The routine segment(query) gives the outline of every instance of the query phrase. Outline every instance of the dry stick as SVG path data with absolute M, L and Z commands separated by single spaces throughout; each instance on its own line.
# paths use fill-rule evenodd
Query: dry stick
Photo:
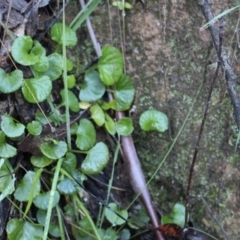
M 226 51 L 224 47 L 222 47 L 221 61 L 221 65 L 224 72 L 227 85 L 230 97 L 233 105 L 236 122 L 238 126 L 239 129 L 240 127 L 240 100 L 237 91 L 237 84 L 236 82 L 237 76 L 234 71 L 231 65 Z M 208 22 L 214 18 L 214 16 L 211 9 L 210 2 L 209 0 L 199 0 L 199 4 L 201 7 L 203 13 L 207 22 Z M 219 47 L 219 30 L 214 23 L 209 26 L 209 28 L 213 41 L 216 51 L 218 51 Z
M 126 137 L 121 137 L 121 143 L 123 151 L 124 157 L 130 177 L 132 186 L 136 194 L 140 194 L 140 199 L 141 199 L 148 214 L 151 220 L 154 229 L 158 229 L 159 226 L 158 219 L 151 200 L 150 194 L 146 185 L 145 179 L 137 153 L 131 135 Z M 99 50 L 99 44 L 97 40 L 89 18 L 86 20 L 89 33 L 98 57 L 100 57 L 101 53 Z M 159 230 L 155 230 L 155 234 L 156 240 L 165 240 L 165 239 Z M 124 117 L 124 112 L 116 112 L 117 119 Z M 79 1 L 83 10 L 85 5 L 84 0 L 79 0 Z

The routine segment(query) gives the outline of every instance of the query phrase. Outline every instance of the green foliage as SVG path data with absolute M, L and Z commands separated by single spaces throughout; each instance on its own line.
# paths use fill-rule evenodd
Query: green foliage
M 116 203 L 110 203 L 108 206 L 110 209 L 107 208 L 105 212 L 106 217 L 110 223 L 114 226 L 117 225 L 121 225 L 125 223 L 125 220 L 123 220 L 128 218 L 128 212 L 125 210 L 120 210 Z M 115 214 L 115 212 L 117 213 L 125 219 L 120 218 L 119 216 Z
M 116 7 L 120 10 L 127 9 L 131 9 L 132 7 L 132 5 L 130 3 L 126 2 L 119 1 L 115 1 L 111 4 Z
M 19 64 L 28 68 L 33 74 L 32 78 L 24 78 L 23 71 L 15 70 L 7 73 L 0 67 L 0 92 L 6 94 L 21 91 L 26 101 L 33 104 L 48 103 L 51 109 L 51 113 L 36 112 L 35 119 L 25 125 L 8 115 L 3 116 L 1 121 L 0 138 L 0 201 L 11 194 L 13 201 L 18 201 L 23 209 L 23 221 L 15 219 L 9 221 L 7 227 L 8 239 L 46 239 L 51 235 L 55 237 L 64 239 L 62 224 L 63 220 L 59 207 L 60 196 L 64 196 L 70 206 L 71 200 L 76 198 L 87 175 L 96 174 L 101 172 L 109 162 L 110 156 L 108 147 L 101 138 L 97 136 L 100 127 L 116 138 L 131 135 L 134 129 L 132 120 L 127 117 L 117 120 L 113 119 L 113 110 L 126 111 L 131 107 L 134 97 L 135 91 L 130 77 L 123 73 L 123 56 L 117 48 L 110 46 L 105 46 L 102 51 L 102 55 L 97 64 L 85 72 L 84 81 L 80 82 L 74 71 L 75 64 L 61 55 L 59 45 L 74 46 L 77 42 L 75 29 L 81 24 L 81 17 L 74 21 L 71 28 L 60 23 L 55 23 L 51 29 L 51 37 L 58 45 L 54 53 L 47 55 L 44 47 L 38 41 L 26 36 L 16 38 L 13 43 L 11 53 L 14 60 Z M 39 148 L 39 155 L 30 157 L 31 170 L 26 169 L 24 176 L 17 183 L 9 159 L 17 154 L 16 143 L 18 138 L 24 137 L 27 133 L 33 140 L 33 148 Z M 76 221 L 78 225 L 89 232 L 81 231 L 77 235 L 73 229 L 73 234 L 78 239 L 109 239 L 117 239 L 120 235 L 113 227 L 98 230 L 81 203 L 75 200 L 71 210 L 73 219 L 79 219 L 75 212 L 77 205 L 86 216 Z M 167 117 L 162 113 L 155 112 L 150 114 L 148 111 L 148 117 L 144 116 L 140 122 L 145 130 L 154 130 L 163 131 L 167 129 L 168 123 Z M 125 220 L 121 219 L 116 213 L 128 220 L 128 211 L 120 210 L 116 203 L 109 203 L 110 210 L 106 210 L 105 216 L 113 226 L 125 224 Z M 86 115 L 70 125 L 70 132 L 63 128 L 69 108 L 73 112 L 79 112 L 83 105 L 86 110 Z M 60 89 L 61 102 L 57 107 L 51 100 L 54 80 L 65 79 L 65 89 Z M 28 218 L 33 204 L 37 210 L 37 221 L 40 225 L 31 223 Z M 86 12 L 92 12 L 92 7 L 99 3 L 99 1 L 89 1 Z M 142 224 L 130 217 L 128 226 L 133 227 Z M 110 91 L 115 99 L 109 102 L 105 97 Z M 80 166 L 76 152 L 85 157 Z M 130 232 L 124 228 L 123 232 L 126 239 L 130 237 Z M 64 133 L 69 134 L 70 140 L 67 144 L 64 138 Z M 148 218 L 144 215 L 139 213 L 138 217 L 147 222 Z M 75 150 L 70 147 L 71 140 L 75 142 Z M 68 208 L 62 210 L 64 215 L 70 212 Z M 46 132 L 50 122 L 53 128 Z M 65 108 L 65 115 L 60 111 Z M 92 238 L 88 233 L 94 234 Z M 117 6 L 121 8 L 118 1 Z M 84 12 L 82 16 L 87 16 Z
M 185 206 L 179 203 L 176 203 L 173 208 L 172 211 L 169 215 L 163 216 L 162 217 L 162 222 L 163 224 L 170 223 L 174 223 L 182 227 L 184 227 L 185 221 Z
M 107 86 L 113 85 L 114 84 L 119 81 L 123 73 L 123 59 L 122 55 L 120 51 L 114 47 L 110 46 L 104 46 L 102 50 L 102 55 L 99 60 L 97 65 L 100 75 L 101 81 Z
M 56 42 L 59 44 L 63 44 L 62 37 L 63 39 L 63 24 L 61 23 L 55 23 L 51 29 L 51 38 Z M 67 26 L 65 26 L 65 42 L 66 46 L 75 46 L 77 42 L 77 39 L 76 32 L 69 27 Z
M 6 230 L 8 235 L 8 239 L 11 240 L 21 239 L 22 240 L 30 240 L 28 239 L 37 240 L 41 240 L 42 238 L 43 233 L 43 229 L 40 225 L 31 223 L 16 219 L 12 219 L 8 222 Z
M 168 128 L 168 117 L 162 112 L 155 110 L 148 110 L 144 112 L 140 117 L 139 123 L 141 128 L 145 131 L 150 131 L 155 130 L 161 132 L 163 132 L 167 130 Z
M 14 92 L 20 88 L 22 86 L 23 82 L 23 75 L 22 71 L 18 70 L 15 70 L 9 73 L 7 73 L 2 69 L 0 67 L 0 80 L 1 78 L 0 85 L 0 92 L 5 93 L 9 93 Z

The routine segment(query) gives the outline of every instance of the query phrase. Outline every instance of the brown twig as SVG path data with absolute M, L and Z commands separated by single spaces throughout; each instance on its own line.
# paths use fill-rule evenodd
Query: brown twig
M 237 76 L 234 71 L 231 65 L 226 51 L 224 47 L 222 47 L 221 60 L 221 65 L 224 72 L 229 94 L 233 105 L 236 122 L 238 126 L 239 129 L 240 127 L 240 100 L 237 91 L 237 81 L 236 83 Z M 210 2 L 209 0 L 199 0 L 199 4 L 201 7 L 203 13 L 207 22 L 211 21 L 214 17 L 214 16 L 211 9 Z M 209 30 L 211 34 L 216 51 L 218 52 L 219 46 L 220 45 L 219 38 L 219 30 L 216 25 L 215 23 L 214 23 L 209 26 Z

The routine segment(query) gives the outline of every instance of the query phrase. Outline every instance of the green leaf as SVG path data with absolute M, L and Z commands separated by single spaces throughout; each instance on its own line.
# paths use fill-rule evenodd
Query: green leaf
M 5 93 L 9 93 L 14 92 L 20 88 L 22 86 L 23 82 L 23 75 L 22 71 L 18 70 L 11 71 L 10 73 L 6 73 L 1 67 L 0 69 L 0 80 L 1 78 L 0 85 L 0 92 Z
M 42 57 L 39 57 L 39 61 L 31 67 L 36 71 L 41 72 L 45 72 L 49 67 L 49 61 L 48 57 L 44 56 L 40 56 Z
M 79 106 L 79 102 L 77 98 L 73 92 L 69 90 L 67 91 L 68 93 L 69 108 L 74 112 L 79 112 L 80 108 Z M 60 94 L 62 98 L 62 102 L 61 105 L 65 105 L 66 100 L 65 91 L 64 89 L 60 91 Z
M 31 223 L 21 220 L 16 219 L 12 219 L 8 222 L 6 230 L 8 237 L 9 240 L 30 240 L 28 239 L 35 240 L 41 240 L 43 235 L 43 229 L 41 225 Z
M 47 98 L 50 94 L 52 90 L 52 83 L 48 76 L 43 76 L 39 78 L 27 79 L 25 80 L 23 85 L 22 87 L 22 91 L 25 98 L 28 102 L 32 103 L 36 103 L 41 102 L 47 99 Z
M 127 117 L 124 117 L 120 119 L 116 124 L 116 130 L 119 135 L 126 136 L 130 135 L 133 131 L 134 130 L 133 125 L 132 119 Z
M 96 134 L 95 129 L 91 121 L 90 121 L 86 119 L 81 119 L 80 122 L 79 126 L 78 126 L 76 143 L 77 147 L 82 150 L 88 150 L 93 147 L 96 141 Z
M 3 164 L 0 168 L 0 180 L 1 178 L 0 185 L 0 192 L 3 192 L 8 186 L 11 182 L 12 180 L 12 176 L 9 170 L 6 165 L 7 164 Z
M 101 172 L 102 170 L 107 164 L 109 160 L 109 151 L 107 145 L 102 142 L 98 143 L 93 147 L 93 148 L 89 150 L 87 155 L 81 166 L 81 169 L 84 173 L 89 174 L 95 174 Z
M 74 75 L 72 74 L 67 76 L 67 81 L 68 89 L 70 89 L 76 86 L 76 79 Z
M 148 110 L 141 114 L 139 122 L 141 128 L 145 131 L 150 131 L 155 130 L 161 132 L 163 132 L 167 130 L 168 128 L 168 117 L 162 112 L 155 110 Z
M 24 175 L 24 176 L 22 180 L 20 181 L 19 182 L 16 190 L 14 194 L 15 199 L 21 202 L 27 201 L 29 200 L 32 189 L 33 187 L 33 197 L 36 197 L 39 193 L 41 188 L 40 181 L 41 180 L 37 179 L 36 184 L 32 184 L 34 183 L 34 178 L 36 174 L 35 172 L 29 171 Z
M 16 155 L 17 153 L 17 149 L 13 147 L 5 142 L 5 136 L 4 132 L 0 131 L 0 157 L 5 158 L 10 158 Z
M 105 116 L 103 111 L 101 107 L 97 104 L 93 105 L 90 109 L 91 115 L 91 117 L 98 126 L 102 126 L 105 122 Z
M 65 159 L 63 163 L 64 167 L 65 168 L 70 172 L 75 169 L 76 169 L 77 165 L 77 160 L 76 156 L 72 153 L 71 152 L 67 152 L 66 157 L 65 155 Z
M 66 142 L 62 141 L 57 142 L 57 144 L 56 145 L 53 141 L 51 142 L 45 142 L 40 145 L 40 148 L 43 154 L 47 157 L 51 159 L 59 159 L 65 155 L 67 151 L 67 146 Z
M 33 40 L 28 36 L 22 36 L 15 39 L 11 48 L 11 53 L 14 60 L 20 64 L 24 66 L 28 66 L 33 65 L 39 61 L 39 57 L 33 53 L 32 54 L 31 50 L 33 47 Z
M 61 23 L 55 23 L 51 29 L 51 36 L 52 40 L 53 40 L 59 44 L 63 45 L 63 24 Z M 77 39 L 76 32 L 74 31 L 69 27 L 65 25 L 65 45 L 68 46 L 75 46 L 77 42 Z
M 37 121 L 33 121 L 29 123 L 28 122 L 27 129 L 30 134 L 31 134 L 36 136 L 41 134 L 42 130 L 42 125 Z
M 64 178 L 57 186 L 58 191 L 63 194 L 66 195 L 70 195 L 78 191 L 79 189 L 79 188 L 76 183 L 72 181 L 72 180 L 68 178 Z
M 0 195 L 0 202 L 11 194 L 15 191 L 15 184 L 16 178 L 14 173 L 9 173 L 14 170 L 8 168 L 10 167 L 5 164 L 8 160 L 6 160 L 2 158 L 1 160 L 0 158 L 0 178 L 2 179 L 0 182 L 0 192 L 2 192 Z M 11 180 L 10 181 L 9 176 L 11 176 Z M 5 168 L 7 167 L 7 169 Z
M 117 215 L 116 216 L 115 212 L 122 216 L 125 220 L 126 219 L 128 218 L 128 214 L 127 210 L 120 210 L 117 205 L 116 203 L 111 203 L 108 205 L 111 209 L 111 210 L 107 208 L 106 207 L 105 213 L 106 217 L 108 220 L 113 226 L 120 225 L 124 224 L 126 221 L 121 218 Z
M 121 53 L 117 48 L 110 46 L 104 46 L 102 51 L 102 55 L 99 60 L 98 63 L 98 68 L 100 75 L 100 77 L 103 83 L 108 86 L 112 85 L 119 81 L 123 73 L 123 58 Z
M 168 215 L 166 216 L 162 216 L 162 223 L 164 224 L 169 223 L 173 223 L 178 225 L 182 227 L 184 227 L 185 221 L 185 206 L 179 203 L 176 203 L 173 208 L 172 212 Z
M 103 83 L 101 81 L 99 75 L 97 71 L 88 71 L 85 75 L 85 82 L 81 88 L 79 96 L 79 99 L 82 101 L 88 102 L 92 102 L 97 100 L 101 98 L 105 92 L 105 87 Z
M 132 5 L 130 3 L 126 2 L 125 3 L 121 1 L 115 1 L 111 4 L 116 7 L 120 10 L 123 10 L 124 8 L 129 9 L 133 8 L 132 7 Z
M 116 132 L 116 125 L 112 118 L 106 113 L 105 114 L 105 126 L 108 132 L 112 135 L 114 135 Z
M 1 128 L 5 135 L 11 138 L 14 138 L 19 137 L 24 134 L 25 128 L 26 127 L 22 124 L 18 122 L 10 116 L 6 115 L 8 116 L 4 116 L 1 123 Z
M 115 110 L 121 111 L 128 110 L 133 102 L 134 96 L 135 91 L 131 80 L 127 75 L 123 74 L 121 78 L 116 84 L 115 100 L 114 100 L 116 104 L 116 108 Z
M 43 210 L 47 210 L 48 208 L 49 201 L 50 197 L 51 191 L 47 191 L 49 192 L 42 193 L 37 196 L 33 201 L 34 205 L 38 208 Z M 58 204 L 60 197 L 59 193 L 56 190 L 54 193 L 53 204 L 52 208 L 53 207 L 54 207 Z
M 30 160 L 33 166 L 40 168 L 43 168 L 51 164 L 53 160 L 43 155 L 39 155 L 41 156 L 31 156 Z

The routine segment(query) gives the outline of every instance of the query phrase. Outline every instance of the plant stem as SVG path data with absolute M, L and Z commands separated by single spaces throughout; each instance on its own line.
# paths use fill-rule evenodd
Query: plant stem
M 62 158 L 58 160 L 56 168 L 53 179 L 52 186 L 50 193 L 49 203 L 48 206 L 46 218 L 45 223 L 43 236 L 43 240 L 47 240 L 47 239 L 49 228 L 51 217 L 53 203 L 54 197 L 56 190 L 57 183 L 59 174 L 63 160 L 63 158 Z

